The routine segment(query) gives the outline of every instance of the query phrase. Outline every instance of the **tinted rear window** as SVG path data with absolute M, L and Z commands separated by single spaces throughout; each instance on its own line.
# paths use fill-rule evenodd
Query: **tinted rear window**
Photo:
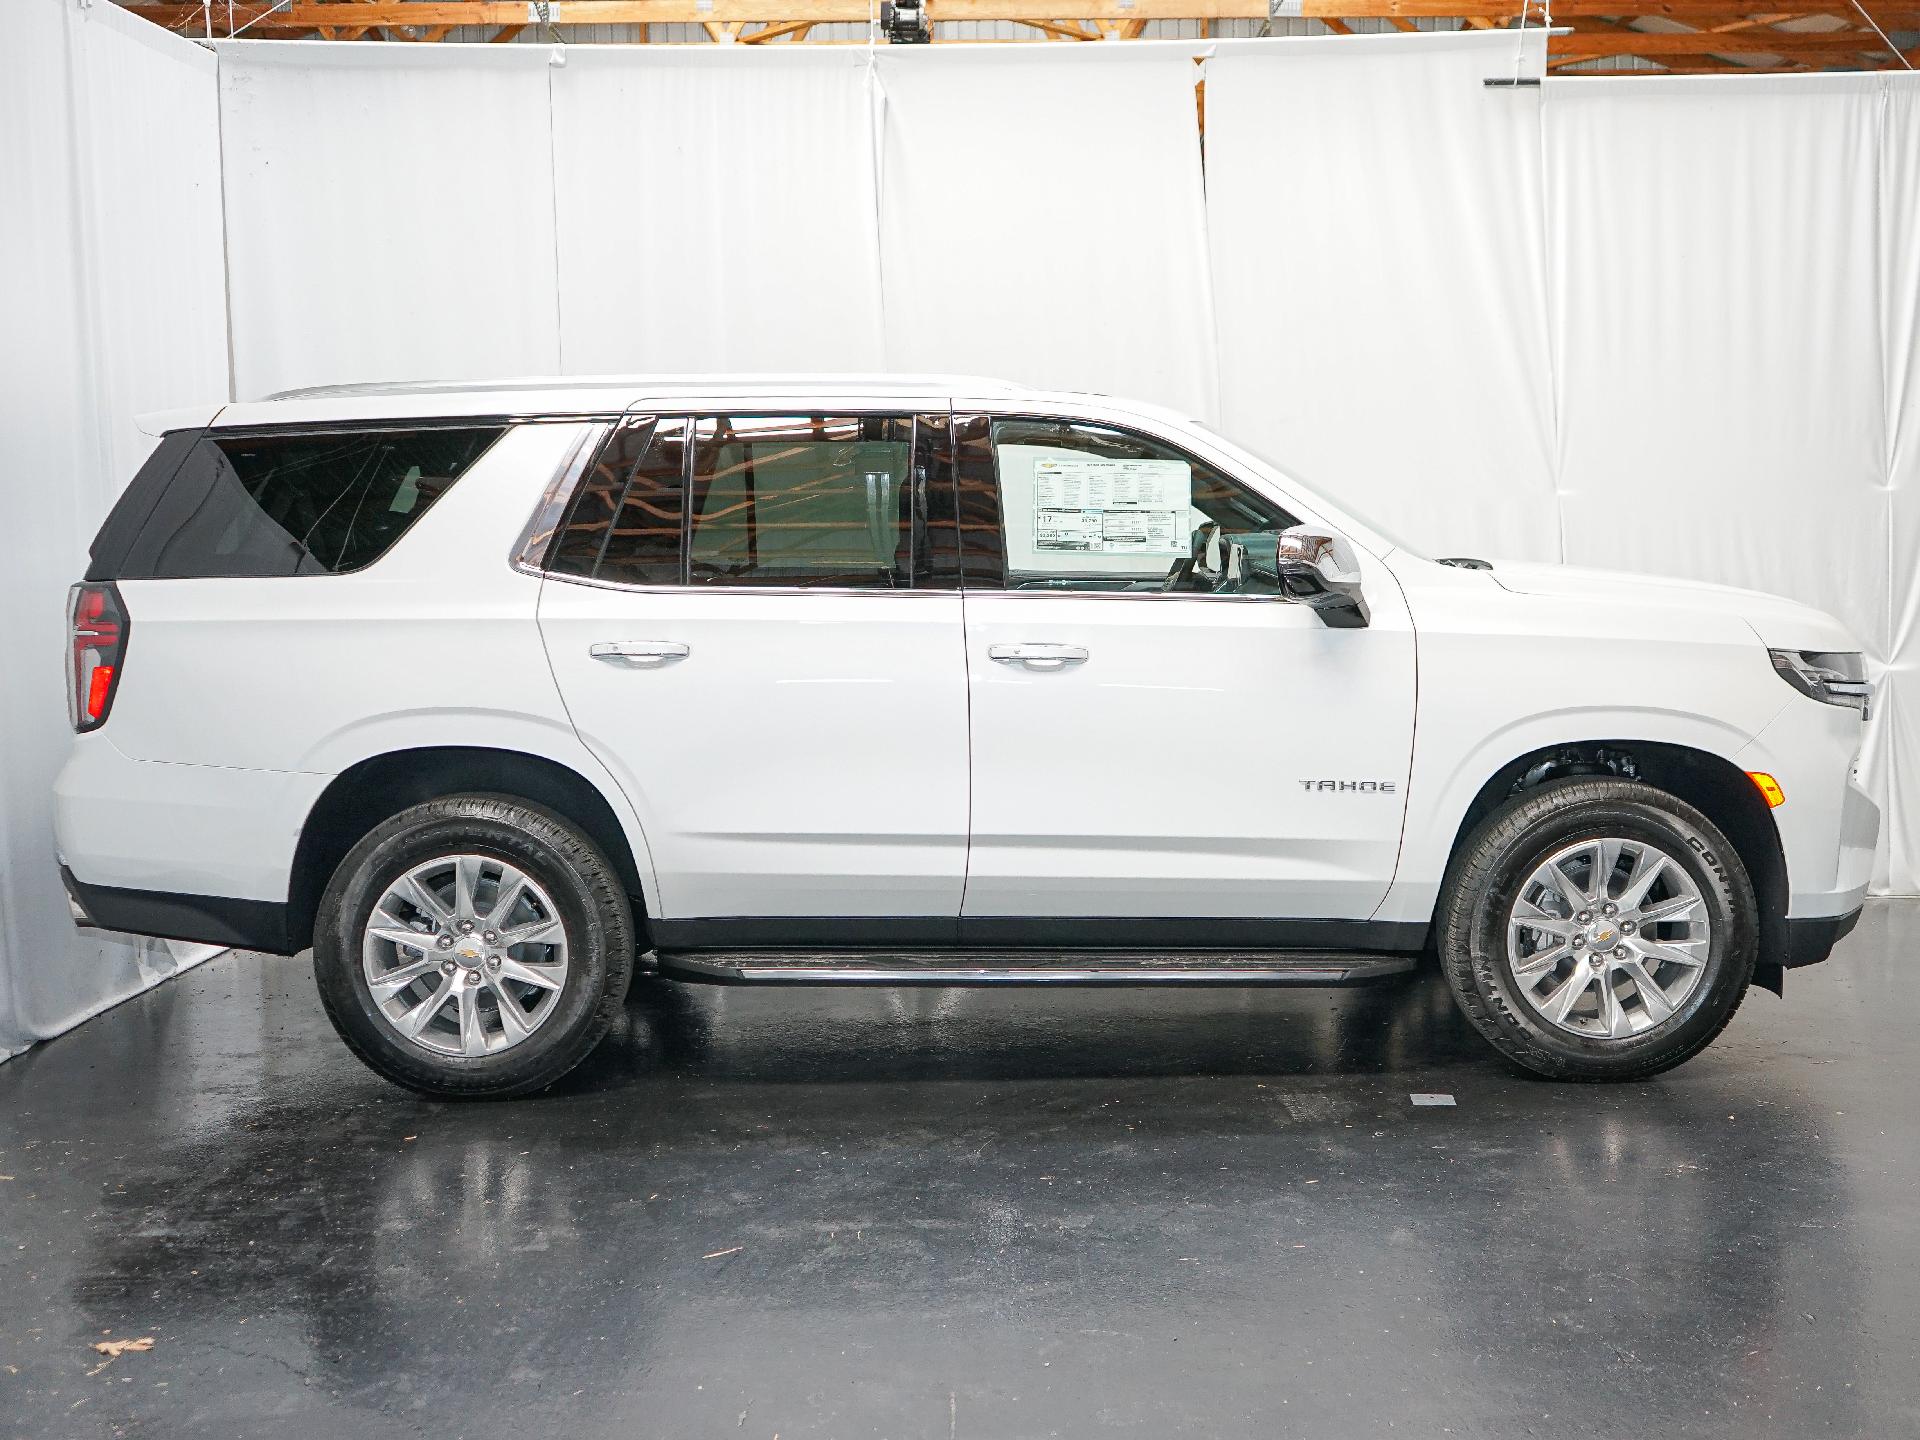
M 116 579 L 130 547 L 138 538 L 142 526 L 185 459 L 206 432 L 202 429 L 186 429 L 166 433 L 111 509 L 89 550 L 90 563 L 85 579 L 92 581 Z
M 384 430 L 283 433 L 205 433 L 188 449 L 157 496 L 130 491 L 102 531 L 102 540 L 131 528 L 131 518 L 120 512 L 131 504 L 147 511 L 114 569 L 116 578 L 139 579 L 300 575 L 349 572 L 372 564 L 409 529 L 505 429 L 496 425 Z M 95 546 L 96 569 L 109 561 L 103 544 Z

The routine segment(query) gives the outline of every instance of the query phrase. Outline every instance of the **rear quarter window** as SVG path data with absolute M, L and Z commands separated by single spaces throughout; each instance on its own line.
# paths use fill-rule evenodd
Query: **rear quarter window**
M 94 578 L 149 579 L 287 576 L 352 572 L 376 562 L 496 440 L 506 426 L 466 426 L 291 432 L 202 432 L 180 456 L 166 480 L 133 485 L 100 534 L 121 552 L 116 564 L 97 542 L 94 568 L 114 571 Z M 127 506 L 145 510 L 143 519 L 121 514 Z

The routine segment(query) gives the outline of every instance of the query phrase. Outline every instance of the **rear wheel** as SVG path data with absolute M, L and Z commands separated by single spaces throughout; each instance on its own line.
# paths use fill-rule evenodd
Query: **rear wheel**
M 635 959 L 629 904 L 612 866 L 587 837 L 546 811 L 504 798 L 460 795 L 413 807 L 373 830 L 344 859 L 320 901 L 314 944 L 316 979 L 328 1016 L 351 1049 L 384 1077 L 419 1092 L 448 1098 L 512 1096 L 546 1087 L 577 1065 L 606 1032 L 623 1001 Z
M 1730 1020 L 1752 976 L 1757 950 L 1758 910 L 1749 877 L 1732 846 L 1702 813 L 1676 798 L 1643 783 L 1581 779 L 1551 783 L 1517 797 L 1479 826 L 1456 858 L 1442 902 L 1439 944 L 1444 968 L 1465 1016 L 1505 1055 L 1535 1073 L 1563 1079 L 1610 1080 L 1641 1078 L 1678 1065 L 1708 1044 Z

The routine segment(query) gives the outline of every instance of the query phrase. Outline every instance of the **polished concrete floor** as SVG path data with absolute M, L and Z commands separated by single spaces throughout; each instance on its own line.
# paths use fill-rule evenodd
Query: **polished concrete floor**
M 1790 976 L 1786 1003 L 1757 991 L 1713 1050 L 1660 1081 L 1613 1088 L 1555 1086 L 1516 1076 L 1481 1047 L 1432 975 L 1358 992 L 770 992 L 638 984 L 623 1027 L 561 1091 L 514 1104 L 443 1106 L 387 1088 L 334 1041 L 303 962 L 226 956 L 0 1068 L 0 1433 L 40 1436 L 825 1437 L 1253 1436 L 1914 1436 L 1920 1432 L 1920 1060 L 1915 1027 L 1920 906 L 1877 904 L 1827 967 Z M 151 1337 L 152 1349 L 106 1360 L 92 1342 Z

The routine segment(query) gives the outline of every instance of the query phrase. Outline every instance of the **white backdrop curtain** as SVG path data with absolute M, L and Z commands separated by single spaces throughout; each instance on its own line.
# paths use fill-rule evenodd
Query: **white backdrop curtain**
M 1345 37 L 1223 43 L 1207 66 L 1206 129 L 1207 214 L 1220 339 L 1223 429 L 1305 479 L 1351 498 L 1357 510 L 1439 554 L 1558 559 L 1542 208 L 1539 87 L 1487 88 L 1486 78 L 1538 77 L 1544 64 L 1544 32 L 1382 36 L 1348 48 Z
M 7 121 L 0 242 L 24 286 L 7 352 L 5 504 L 30 545 L 1 570 L 8 625 L 6 857 L 0 904 L 0 1047 L 33 1038 L 140 982 L 135 950 L 73 939 L 49 878 L 46 783 L 62 752 L 59 605 L 99 514 L 141 449 L 126 417 L 143 408 L 327 381 L 620 370 L 933 369 L 1132 394 L 1213 421 L 1432 552 L 1552 558 L 1755 585 L 1833 608 L 1862 636 L 1882 685 L 1867 763 L 1889 817 L 1881 887 L 1920 891 L 1920 81 L 1906 75 L 1485 81 L 1542 76 L 1542 37 L 1508 32 L 1098 46 L 753 49 L 225 44 L 213 56 L 106 7 L 30 0 L 0 66 Z M 1194 85 L 1206 78 L 1204 148 Z
M 449 64 L 432 46 L 241 41 L 220 49 L 220 110 L 237 394 L 246 396 L 337 380 L 556 372 L 560 364 L 548 54 L 542 47 L 461 46 Z
M 1883 888 L 1904 894 L 1920 890 L 1920 83 L 1896 82 L 1887 86 L 1881 135 L 1879 220 L 1886 406 L 1885 447 L 1891 516 L 1886 535 L 1890 574 L 1890 618 L 1872 760 L 1887 819 L 1883 844 L 1886 866 L 1876 880 Z
M 872 125 L 864 52 L 838 47 L 629 47 L 576 51 L 551 70 L 562 365 L 567 373 L 873 370 L 884 365 Z
M 0 48 L 0 269 L 11 278 L 0 343 L 0 531 L 9 538 L 0 574 L 0 931 L 0 1058 L 63 1029 L 160 979 L 204 950 L 76 932 L 69 919 L 51 844 L 50 790 L 69 738 L 64 693 L 65 591 L 84 571 L 88 544 L 110 503 L 152 443 L 132 424 L 135 413 L 223 397 L 228 384 L 214 57 L 107 4 L 79 9 L 53 0 L 10 5 L 8 42 Z
M 875 63 L 882 102 L 881 218 L 887 363 L 893 369 L 992 375 L 1048 387 L 1098 390 L 1147 398 L 1205 417 L 1217 410 L 1214 344 L 1192 46 L 1142 44 L 1083 47 L 1026 46 L 902 48 L 880 52 Z

